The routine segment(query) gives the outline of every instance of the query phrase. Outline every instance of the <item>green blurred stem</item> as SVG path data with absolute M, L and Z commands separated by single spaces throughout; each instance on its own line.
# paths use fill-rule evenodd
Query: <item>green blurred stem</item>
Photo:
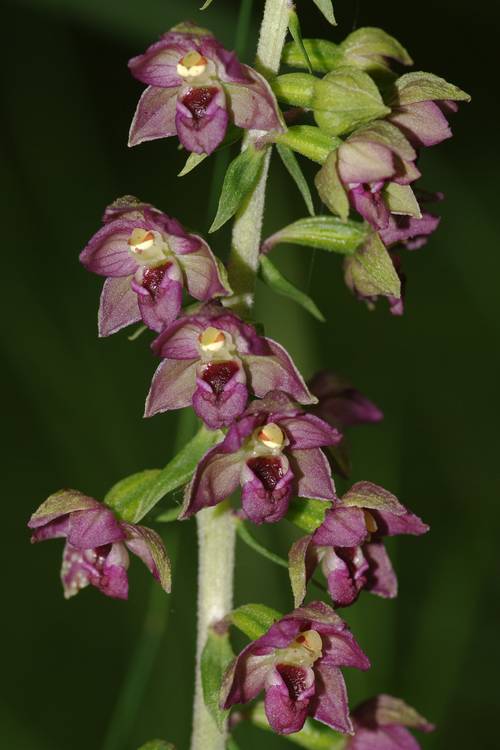
M 220 733 L 205 707 L 201 682 L 200 661 L 209 626 L 223 618 L 232 607 L 234 567 L 234 555 L 236 532 L 234 520 L 229 503 L 201 511 L 197 516 L 199 543 L 198 614 L 198 628 L 195 693 L 191 750 L 225 750 L 227 732 Z M 251 198 L 237 215 L 233 229 L 233 236 L 229 267 L 229 279 L 235 294 L 232 306 L 245 314 L 249 313 L 253 305 L 255 283 L 258 267 L 266 184 L 270 154 L 270 150 L 266 156 L 259 182 Z M 288 24 L 288 0 L 266 0 L 257 53 L 257 64 L 265 73 L 274 74 L 278 70 Z M 250 131 L 243 144 L 244 148 L 261 136 L 262 131 Z

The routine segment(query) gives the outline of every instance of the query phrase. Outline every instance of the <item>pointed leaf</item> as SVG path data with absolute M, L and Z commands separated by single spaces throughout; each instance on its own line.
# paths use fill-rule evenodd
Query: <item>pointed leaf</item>
M 312 74 L 312 69 L 307 52 L 303 43 L 301 29 L 298 16 L 292 5 L 292 7 L 289 11 L 289 18 L 288 25 L 290 33 L 302 56 L 304 65 L 307 70 Z
M 389 114 L 390 110 L 384 103 L 376 85 L 369 75 L 353 67 L 342 67 L 328 73 L 323 79 L 316 81 L 313 101 L 314 115 L 317 124 L 329 134 L 338 135 L 351 131 L 358 126 Z
M 211 627 L 201 657 L 201 677 L 204 700 L 206 708 L 214 720 L 219 730 L 223 731 L 225 720 L 229 711 L 220 708 L 220 694 L 223 675 L 226 669 L 234 655 L 231 646 L 228 633 L 218 633 Z
M 350 208 L 348 195 L 341 180 L 338 170 L 338 151 L 332 151 L 329 155 L 324 164 L 316 176 L 315 183 L 319 194 L 322 200 L 332 213 L 337 215 L 344 221 L 348 219 Z
M 273 609 L 261 604 L 247 604 L 233 610 L 229 617 L 233 625 L 246 635 L 250 640 L 255 640 L 263 635 L 276 622 L 282 617 L 281 613 Z
M 213 0 L 206 0 L 202 6 L 200 7 L 200 11 L 202 11 L 208 9 L 211 4 L 212 4 Z
M 335 20 L 333 5 L 332 0 L 313 0 L 314 3 L 323 14 L 328 21 L 333 25 L 336 25 L 336 18 Z
M 214 153 L 218 153 L 225 148 L 235 143 L 241 139 L 243 131 L 239 128 L 231 124 L 228 128 L 226 135 L 220 146 L 216 149 Z M 184 166 L 178 176 L 180 177 L 188 174 L 207 158 L 208 154 L 205 153 L 199 154 L 192 152 L 188 157 Z
M 188 157 L 184 166 L 182 170 L 178 174 L 179 177 L 185 176 L 189 173 L 194 169 L 208 157 L 208 154 L 204 153 L 199 154 L 192 151 Z
M 330 153 L 342 144 L 342 140 L 333 136 L 328 135 L 317 127 L 307 125 L 291 126 L 285 133 L 273 134 L 273 142 L 284 145 L 295 151 L 320 164 L 323 164 Z
M 305 598 L 307 585 L 307 580 L 306 557 L 312 536 L 308 535 L 297 540 L 291 547 L 289 551 L 289 573 L 290 581 L 294 598 L 294 606 L 299 607 Z
M 223 226 L 237 211 L 245 199 L 251 195 L 258 181 L 266 152 L 265 148 L 257 150 L 254 146 L 250 145 L 234 159 L 229 166 L 225 176 L 218 207 L 217 214 L 209 231 L 213 233 Z
M 277 146 L 277 150 L 284 165 L 292 178 L 295 182 L 303 198 L 310 215 L 314 216 L 315 212 L 311 194 L 308 184 L 304 176 L 300 166 L 292 150 L 288 147 L 278 143 Z
M 287 740 L 307 750 L 342 750 L 346 747 L 347 737 L 307 717 L 302 731 L 285 736 Z M 248 719 L 256 726 L 264 730 L 273 731 L 268 722 L 264 707 L 264 703 L 260 702 L 253 705 L 247 715 Z
M 152 469 L 136 473 L 125 478 L 115 484 L 108 492 L 104 498 L 104 502 L 108 507 L 112 508 L 119 517 L 125 521 L 132 521 L 136 516 L 143 497 L 149 492 L 161 472 L 159 469 Z
M 267 257 L 262 255 L 260 259 L 260 268 L 263 279 L 267 285 L 277 293 L 290 299 L 302 306 L 305 309 L 314 317 L 321 322 L 325 322 L 325 318 L 312 299 L 304 292 L 300 290 L 287 280 Z
M 401 283 L 390 256 L 378 234 L 372 234 L 360 249 L 345 259 L 345 273 L 348 286 L 364 297 L 381 295 L 398 298 L 401 296 Z
M 343 60 L 342 53 L 338 45 L 330 41 L 319 39 L 303 39 L 303 44 L 308 59 L 313 71 L 319 73 L 326 73 L 341 65 Z M 292 67 L 303 68 L 307 69 L 302 51 L 296 42 L 289 42 L 284 48 L 282 58 L 283 63 Z
M 433 74 L 420 71 L 416 71 L 404 75 L 397 79 L 391 92 L 389 101 L 391 105 L 402 106 L 414 103 L 431 100 L 439 100 L 470 101 L 471 97 L 465 92 L 456 86 Z
M 260 555 L 281 567 L 287 568 L 288 566 L 287 562 L 282 558 L 261 545 L 251 534 L 246 525 L 243 521 L 240 521 L 237 526 L 237 532 L 239 536 L 246 544 Z
M 223 433 L 219 431 L 210 431 L 203 427 L 199 431 L 171 461 L 157 475 L 148 489 L 142 496 L 136 508 L 132 521 L 136 523 L 158 503 L 166 495 L 185 484 L 190 480 L 198 463 L 205 452 L 223 438 Z
M 378 68 L 389 68 L 388 60 L 393 60 L 403 65 L 412 65 L 413 61 L 407 51 L 397 40 L 382 29 L 371 27 L 362 27 L 353 32 L 341 43 L 340 48 L 346 65 L 354 65 L 363 70 L 374 73 Z
M 302 245 L 347 255 L 352 255 L 366 238 L 367 234 L 367 227 L 360 222 L 352 221 L 344 222 L 334 216 L 318 216 L 299 220 L 287 226 L 270 237 L 263 243 L 262 252 L 267 254 L 275 245 L 285 243 Z
M 287 520 L 294 524 L 301 529 L 311 534 L 323 523 L 326 512 L 331 508 L 331 504 L 321 500 L 315 499 L 296 498 L 291 501 L 289 510 L 286 516 Z

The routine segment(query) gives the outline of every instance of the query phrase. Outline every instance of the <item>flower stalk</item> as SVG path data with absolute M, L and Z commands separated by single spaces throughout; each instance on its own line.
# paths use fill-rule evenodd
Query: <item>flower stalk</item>
M 201 656 L 210 625 L 222 619 L 232 607 L 236 525 L 227 505 L 223 504 L 205 510 L 197 515 L 199 550 L 198 596 L 198 613 L 195 690 L 191 750 L 224 750 L 226 741 L 225 733 L 219 732 L 204 703 L 200 667 Z M 258 269 L 266 186 L 270 157 L 270 149 L 265 157 L 258 183 L 250 199 L 237 215 L 233 226 L 232 245 L 228 271 L 230 283 L 235 293 L 229 305 L 241 314 L 248 315 L 253 305 L 255 281 Z M 288 0 L 266 0 L 257 53 L 257 60 L 261 71 L 274 74 L 278 71 L 288 25 Z M 250 130 L 243 143 L 243 149 L 263 135 L 261 130 Z

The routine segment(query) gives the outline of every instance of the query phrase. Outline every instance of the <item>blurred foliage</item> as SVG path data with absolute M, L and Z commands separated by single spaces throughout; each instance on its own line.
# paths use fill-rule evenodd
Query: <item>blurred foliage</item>
M 232 0 L 219 0 L 201 16 L 197 0 L 12 0 L 4 4 L 2 155 L 5 320 L 2 328 L 5 464 L 2 477 L 6 515 L 1 547 L 4 612 L 0 727 L 2 746 L 35 750 L 100 749 L 143 623 L 150 582 L 141 566 L 132 566 L 130 603 L 110 601 L 90 589 L 68 603 L 63 600 L 58 578 L 61 544 L 29 546 L 25 523 L 32 510 L 53 490 L 70 485 L 99 498 L 126 473 L 163 466 L 172 454 L 178 416 L 169 414 L 142 421 L 143 402 L 155 364 L 148 350 L 149 333 L 130 343 L 125 334 L 98 341 L 95 320 L 101 282 L 79 268 L 77 253 L 98 226 L 103 207 L 120 194 L 135 193 L 206 233 L 213 165 L 209 160 L 180 181 L 175 176 L 186 160 L 173 139 L 126 150 L 126 134 L 141 88 L 127 73 L 126 60 L 184 16 L 212 27 L 229 46 L 232 42 L 238 4 Z M 375 666 L 366 674 L 348 673 L 352 703 L 381 690 L 398 694 L 439 725 L 439 732 L 422 740 L 423 748 L 495 747 L 491 723 L 497 692 L 498 575 L 492 575 L 496 552 L 498 357 L 499 218 L 492 128 L 496 122 L 487 57 L 496 42 L 500 9 L 492 3 L 471 7 L 466 1 L 422 0 L 414 13 L 395 0 L 379 3 L 336 0 L 337 29 L 331 30 L 308 0 L 297 5 L 305 37 L 326 34 L 339 41 L 354 25 L 381 25 L 405 44 L 420 67 L 444 76 L 473 94 L 473 103 L 454 118 L 455 139 L 425 154 L 425 186 L 446 192 L 442 226 L 424 250 L 404 257 L 409 286 L 405 318 L 393 319 L 382 305 L 371 315 L 343 286 L 338 258 L 318 253 L 311 265 L 309 251 L 289 246 L 275 250 L 277 265 L 290 280 L 313 297 L 330 322 L 325 326 L 260 283 L 258 309 L 268 332 L 289 348 L 307 375 L 325 364 L 342 372 L 386 411 L 383 424 L 351 433 L 355 480 L 368 479 L 386 486 L 433 526 L 426 538 L 393 540 L 391 551 L 400 578 L 400 598 L 390 603 L 366 595 L 345 614 Z M 178 547 L 167 631 L 158 645 L 152 671 L 143 699 L 118 750 L 133 750 L 152 736 L 167 737 L 179 748 L 188 747 L 193 679 L 196 582 L 195 523 L 168 524 L 163 531 L 167 546 Z M 287 573 L 238 543 L 237 604 L 258 600 L 283 611 L 292 607 Z M 278 159 L 274 159 L 265 229 L 269 234 L 305 213 L 301 198 Z M 286 748 L 287 742 L 244 726 L 237 729 L 240 748 Z M 256 530 L 259 541 L 285 556 L 293 531 L 284 525 Z M 227 227 L 212 238 L 215 249 L 223 256 L 229 235 Z M 263 2 L 255 2 L 252 30 L 256 29 Z M 198 217 L 193 214 L 193 194 L 200 197 Z

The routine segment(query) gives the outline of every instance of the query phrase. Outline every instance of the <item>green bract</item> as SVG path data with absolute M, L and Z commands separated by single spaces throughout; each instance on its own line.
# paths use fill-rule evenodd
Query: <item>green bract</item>
M 397 79 L 391 89 L 387 98 L 388 103 L 393 106 L 403 106 L 415 103 L 432 100 L 439 101 L 439 100 L 470 101 L 471 97 L 465 92 L 456 86 L 433 74 L 420 71 L 416 71 L 404 75 Z
M 358 251 L 346 258 L 345 265 L 346 283 L 359 294 L 364 297 L 369 297 L 381 295 L 397 298 L 401 297 L 401 283 L 390 256 L 378 234 L 373 233 Z
M 302 498 L 292 500 L 286 518 L 299 528 L 311 534 L 323 523 L 326 512 L 331 508 L 331 504 L 317 499 L 303 499 Z
M 319 194 L 322 200 L 332 213 L 337 215 L 344 221 L 349 217 L 350 206 L 348 196 L 338 172 L 338 151 L 332 151 L 327 158 L 323 166 L 316 176 L 315 183 Z
M 273 609 L 261 604 L 246 604 L 232 611 L 229 618 L 233 625 L 246 635 L 250 640 L 255 640 L 265 634 L 270 627 L 282 617 L 281 613 Z
M 257 149 L 250 145 L 234 159 L 229 166 L 225 176 L 216 216 L 209 231 L 214 232 L 223 226 L 236 212 L 245 199 L 250 196 L 258 181 L 266 151 L 265 149 Z
M 276 292 L 281 295 L 289 298 L 300 305 L 305 309 L 314 317 L 321 322 L 325 322 L 325 318 L 312 299 L 304 292 L 300 290 L 284 277 L 266 256 L 261 256 L 260 263 L 261 275 L 266 284 Z
M 368 229 L 363 223 L 355 221 L 343 221 L 333 216 L 316 216 L 299 220 L 289 225 L 271 236 L 263 243 L 262 251 L 267 254 L 275 245 L 285 243 L 302 245 L 347 255 L 352 255 L 366 238 Z
M 220 692 L 223 675 L 233 656 L 233 652 L 229 640 L 228 632 L 219 633 L 211 627 L 208 633 L 207 640 L 201 656 L 201 675 L 204 700 L 207 709 L 221 732 L 228 712 L 220 708 Z

